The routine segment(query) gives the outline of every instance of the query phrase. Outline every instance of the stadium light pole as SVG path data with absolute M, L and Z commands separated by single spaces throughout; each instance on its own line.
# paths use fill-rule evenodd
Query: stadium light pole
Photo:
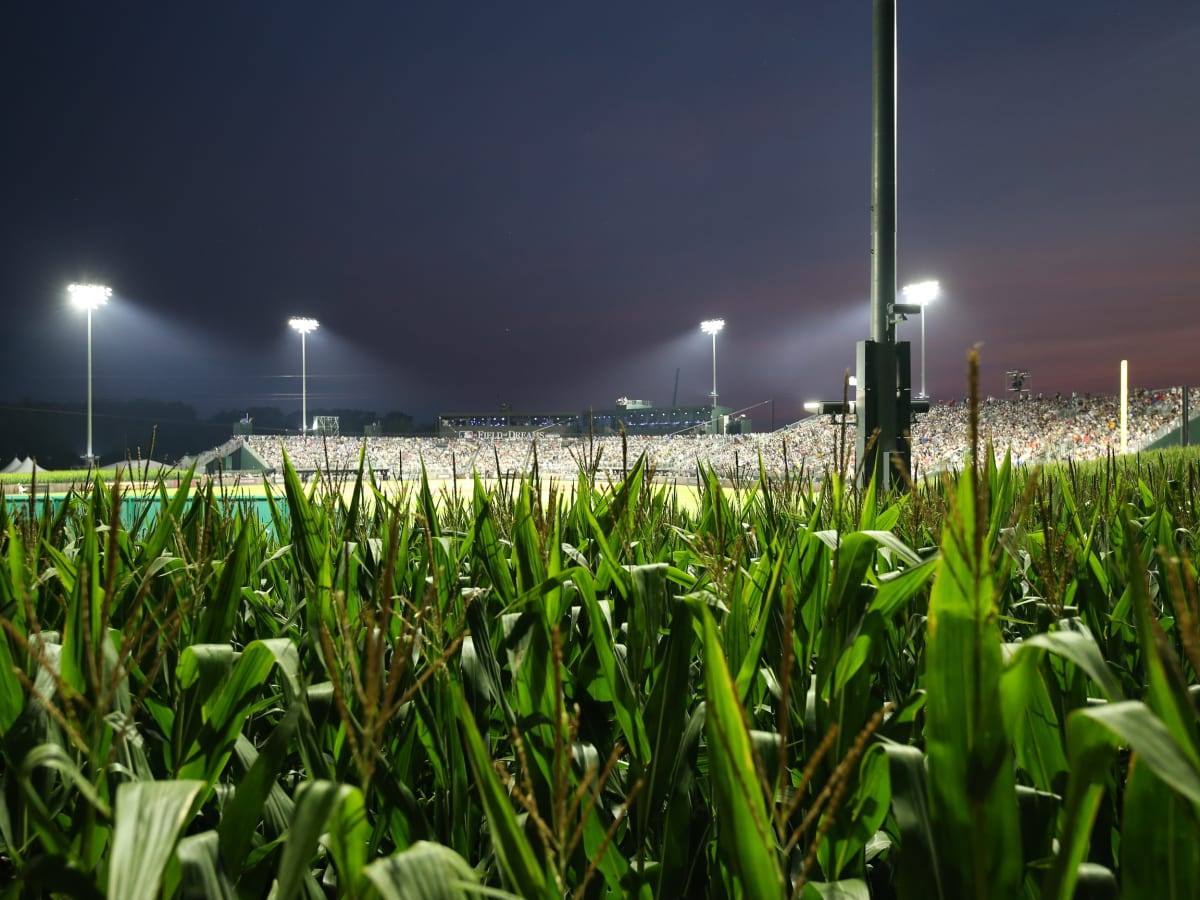
M 303 435 L 307 430 L 306 381 L 306 335 L 319 327 L 319 323 L 316 319 L 307 317 L 291 317 L 288 324 L 301 335 L 302 357 L 302 426 L 301 431 Z
M 928 304 L 940 296 L 940 286 L 938 281 L 932 280 L 907 285 L 901 291 L 907 301 L 921 306 L 921 398 L 928 398 L 926 387 L 926 330 L 925 326 Z
M 93 467 L 96 461 L 93 451 L 93 400 L 92 377 L 92 311 L 106 304 L 112 292 L 109 287 L 98 284 L 81 284 L 73 283 L 68 286 L 68 292 L 71 296 L 71 302 L 77 308 L 86 310 L 87 321 L 87 439 L 85 459 L 89 467 Z
M 717 399 L 718 401 L 716 366 L 716 336 L 725 327 L 725 321 L 720 318 L 701 321 L 701 331 L 712 336 L 712 375 L 713 381 L 712 394 L 712 428 L 714 434 L 717 430 Z

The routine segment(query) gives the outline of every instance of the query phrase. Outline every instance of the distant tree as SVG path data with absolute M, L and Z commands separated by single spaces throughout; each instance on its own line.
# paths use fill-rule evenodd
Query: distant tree
M 299 415 L 286 414 L 276 407 L 246 407 L 221 411 L 209 417 L 208 422 L 220 424 L 231 432 L 233 423 L 242 421 L 247 415 L 251 418 L 255 433 L 268 434 L 298 429 Z
M 412 415 L 399 411 L 390 411 L 380 419 L 381 432 L 386 435 L 404 435 L 411 434 L 415 431 Z
M 197 420 L 194 408 L 182 402 L 145 399 L 119 400 L 95 398 L 93 408 L 93 448 L 104 464 L 128 457 L 171 461 L 224 440 L 230 434 L 227 427 L 218 429 Z M 5 462 L 13 456 L 34 456 L 43 467 L 72 468 L 80 465 L 86 434 L 86 412 L 84 403 L 56 403 L 25 398 L 18 404 L 0 404 L 0 452 Z

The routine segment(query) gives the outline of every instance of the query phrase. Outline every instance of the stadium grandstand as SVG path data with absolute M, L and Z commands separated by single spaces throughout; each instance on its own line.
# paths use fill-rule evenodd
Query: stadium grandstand
M 464 438 L 503 433 L 572 436 L 620 434 L 622 427 L 628 435 L 666 435 L 713 432 L 749 432 L 750 420 L 740 419 L 730 423 L 731 408 L 717 406 L 715 419 L 711 405 L 661 408 L 647 402 L 620 398 L 616 407 L 608 409 L 590 409 L 581 413 L 519 413 L 504 411 L 477 413 L 445 413 L 438 416 L 437 433 L 440 438 Z
M 415 479 L 423 466 L 432 479 L 478 474 L 484 477 L 509 476 L 529 471 L 535 457 L 540 473 L 570 478 L 584 468 L 617 473 L 644 452 L 654 472 L 665 477 L 690 478 L 698 465 L 712 466 L 722 478 L 754 478 L 762 471 L 775 477 L 787 471 L 821 477 L 826 470 L 839 468 L 839 452 L 846 453 L 845 464 L 853 467 L 854 425 L 826 415 L 810 417 L 773 432 L 731 435 L 693 434 L 627 436 L 570 434 L 502 429 L 438 437 L 246 436 L 236 438 L 267 471 L 282 469 L 284 452 L 300 473 L 355 471 L 364 442 L 369 466 L 383 478 Z M 981 439 L 991 444 L 998 458 L 1009 452 L 1018 466 L 1052 461 L 1094 459 L 1121 452 L 1120 413 L 1117 399 L 1109 396 L 1024 397 L 984 400 L 979 411 Z M 968 410 L 965 402 L 934 403 L 912 426 L 914 476 L 962 466 L 967 454 Z M 1182 390 L 1138 391 L 1130 397 L 1127 421 L 1127 451 L 1169 444 L 1181 426 Z M 1192 390 L 1190 408 L 1195 410 L 1200 391 Z

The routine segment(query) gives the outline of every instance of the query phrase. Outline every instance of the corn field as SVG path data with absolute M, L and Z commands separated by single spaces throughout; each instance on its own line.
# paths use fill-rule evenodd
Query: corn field
M 1196 703 L 1200 629 L 1193 547 L 1200 494 L 1198 457 L 1172 453 L 1039 471 L 1017 470 L 984 452 L 959 475 L 884 498 L 838 479 L 764 481 L 729 491 L 712 471 L 698 472 L 699 503 L 686 506 L 636 460 L 614 484 L 582 469 L 574 485 L 542 484 L 538 476 L 436 497 L 426 481 L 397 498 L 364 471 L 348 485 L 302 484 L 290 468 L 266 522 L 225 502 L 217 485 L 192 479 L 123 517 L 126 489 L 95 482 L 57 506 L 33 500 L 0 520 L 0 892 L 6 897 L 441 898 L 470 897 L 1031 898 L 1200 896 L 1200 732 Z

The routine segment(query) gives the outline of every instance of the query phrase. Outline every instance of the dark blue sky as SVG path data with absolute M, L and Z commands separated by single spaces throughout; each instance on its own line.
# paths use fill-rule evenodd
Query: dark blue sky
M 0 149 L 0 296 L 7 316 L 0 400 L 83 398 L 84 319 L 66 304 L 67 282 L 98 279 L 114 287 L 113 303 L 95 315 L 95 395 L 188 400 L 202 409 L 298 404 L 299 339 L 285 326 L 288 315 L 315 315 L 323 324 L 308 342 L 310 404 L 405 410 L 424 417 L 451 409 L 583 410 L 627 395 L 669 405 L 679 369 L 679 403 L 706 403 L 712 348 L 698 321 L 720 315 L 729 323 L 717 341 L 720 399 L 737 408 L 774 398 L 779 422 L 799 416 L 803 400 L 834 396 L 868 327 L 871 0 L 798 3 L 27 3 L 7 11 L 0 44 L 6 121 Z M 899 30 L 899 279 L 940 278 L 945 293 L 927 317 L 929 390 L 937 398 L 963 395 L 966 349 L 982 342 L 985 391 L 1000 394 L 1005 368 L 1029 368 L 1035 390 L 1115 391 L 1122 356 L 1137 386 L 1200 382 L 1200 3 L 1190 0 L 901 4 Z M 920 356 L 916 320 L 898 327 Z

